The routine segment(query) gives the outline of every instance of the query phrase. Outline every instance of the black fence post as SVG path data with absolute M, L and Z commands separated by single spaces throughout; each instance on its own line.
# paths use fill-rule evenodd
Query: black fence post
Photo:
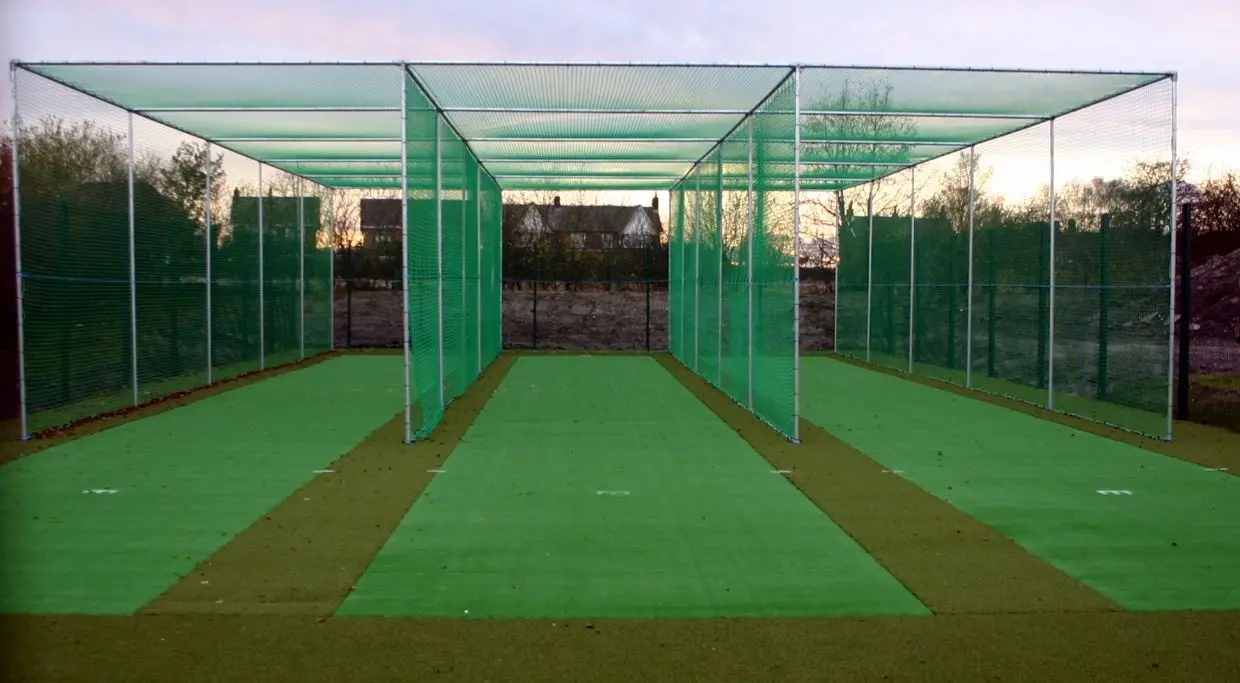
M 346 311 L 345 348 L 352 348 L 352 304 L 354 284 L 354 266 L 353 259 L 354 247 L 351 245 L 345 249 L 345 263 L 346 301 Z
M 1107 400 L 1109 392 L 1109 300 L 1110 276 L 1109 269 L 1109 238 L 1111 214 L 1106 213 L 1101 216 L 1099 236 L 1100 266 L 1098 360 L 1097 392 L 1099 400 Z
M 648 235 L 644 241 L 643 256 L 644 263 L 645 315 L 645 349 L 648 354 L 651 350 L 651 268 L 650 245 L 651 239 Z
M 534 239 L 534 266 L 532 328 L 532 348 L 538 349 L 538 289 L 539 279 L 541 275 L 541 266 L 539 254 L 539 245 L 541 234 Z
M 1178 420 L 1188 420 L 1190 416 L 1190 363 L 1191 308 L 1192 264 L 1190 251 L 1192 238 L 1192 205 L 1186 204 L 1183 208 L 1180 226 L 1181 236 L 1179 247 L 1179 298 L 1178 307 L 1179 321 L 1178 376 L 1176 416 Z

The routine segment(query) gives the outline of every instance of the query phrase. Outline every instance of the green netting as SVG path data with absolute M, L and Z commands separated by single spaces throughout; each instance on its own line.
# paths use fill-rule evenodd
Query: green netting
M 411 399 L 416 412 L 408 423 L 407 439 L 424 439 L 441 421 L 446 405 L 462 394 L 502 349 L 500 272 L 502 217 L 500 192 L 492 179 L 486 176 L 464 141 L 447 124 L 412 79 L 406 79 L 407 172 L 408 176 L 406 252 L 409 317 Z
M 601 162 L 674 160 L 681 166 L 666 183 L 645 182 L 641 163 L 626 166 L 613 187 L 652 189 L 669 187 L 794 71 L 781 65 L 633 64 L 166 64 L 77 64 L 49 63 L 22 66 L 282 168 L 292 160 L 321 162 L 312 180 L 332 187 L 363 187 L 355 167 L 331 165 L 378 160 L 399 164 L 401 139 L 399 84 L 411 74 L 467 140 L 483 166 L 515 160 Z M 1165 78 L 1166 74 L 1135 73 L 1035 72 L 822 66 L 800 68 L 801 110 L 808 115 L 801 157 L 807 164 L 884 162 L 908 165 L 933 158 Z M 568 173 L 531 167 L 495 175 L 503 189 L 586 189 L 610 187 L 592 171 Z M 768 160 L 792 164 L 792 139 L 771 138 Z M 802 169 L 803 189 L 835 190 L 841 186 L 816 180 L 809 166 Z M 391 171 L 383 187 L 400 187 L 399 172 Z M 899 125 L 870 126 L 875 115 Z M 869 167 L 866 182 L 884 170 Z M 792 170 L 785 170 L 782 182 L 791 183 Z M 833 125 L 816 127 L 814 116 Z M 846 173 L 844 185 L 856 181 Z
M 330 236 L 320 233 L 323 187 L 244 158 L 161 124 L 104 104 L 26 71 L 18 71 L 18 108 L 39 115 L 21 119 L 18 136 L 27 431 L 28 435 L 260 369 L 294 361 L 331 349 Z
M 1173 84 L 1165 80 L 1101 104 L 894 175 L 871 185 L 877 204 L 867 215 L 850 217 L 840 235 L 837 352 L 1001 394 L 1157 437 L 1168 436 L 1170 335 L 1171 131 Z M 868 258 L 872 226 L 873 258 Z
M 796 439 L 797 277 L 795 254 L 795 188 L 779 173 L 778 162 L 769 163 L 767 154 L 797 134 L 795 80 L 790 78 L 691 171 L 676 189 L 670 253 L 673 290 L 670 302 L 672 319 L 671 350 L 682 362 L 789 438 Z M 744 164 L 726 162 L 743 154 Z

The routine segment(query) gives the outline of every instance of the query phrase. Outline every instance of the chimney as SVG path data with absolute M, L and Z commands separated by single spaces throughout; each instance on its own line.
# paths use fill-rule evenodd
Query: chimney
M 659 201 L 657 195 L 652 197 L 651 205 L 652 209 L 654 209 L 657 213 L 659 206 Z
M 559 207 L 561 204 L 561 200 L 559 195 L 553 197 L 553 206 Z

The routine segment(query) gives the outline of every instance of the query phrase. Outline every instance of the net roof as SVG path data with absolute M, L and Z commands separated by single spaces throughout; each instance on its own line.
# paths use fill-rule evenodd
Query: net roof
M 18 67 L 271 165 L 333 187 L 400 187 L 401 176 L 402 90 L 411 78 L 504 189 L 670 189 L 775 92 L 788 86 L 797 67 L 776 65 L 513 63 L 53 63 L 18 63 Z M 808 190 L 845 188 L 1047 120 L 1173 76 L 1160 73 L 800 66 L 801 187 Z M 766 176 L 791 180 L 796 169 L 794 138 L 763 140 Z M 724 163 L 746 161 L 747 146 L 724 145 Z

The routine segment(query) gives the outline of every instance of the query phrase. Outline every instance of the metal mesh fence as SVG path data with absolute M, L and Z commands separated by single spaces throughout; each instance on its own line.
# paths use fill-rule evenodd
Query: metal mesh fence
M 127 112 L 25 70 L 15 70 L 18 119 L 17 146 L 21 256 L 20 289 L 23 330 L 24 436 L 276 365 L 293 362 L 330 349 L 330 239 L 321 222 L 321 186 L 219 148 L 157 122 Z
M 939 378 L 1159 437 L 1169 437 L 1172 201 L 1174 81 L 1166 79 L 1131 92 L 920 165 L 869 184 L 874 205 L 848 221 L 839 238 L 838 352 L 894 368 Z

